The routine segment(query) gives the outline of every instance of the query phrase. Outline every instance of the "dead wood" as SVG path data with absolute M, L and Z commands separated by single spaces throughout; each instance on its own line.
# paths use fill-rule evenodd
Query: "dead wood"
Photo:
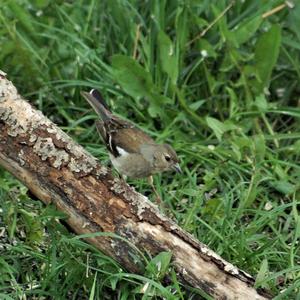
M 119 178 L 114 178 L 109 170 L 100 163 L 82 147 L 77 144 L 66 134 L 42 114 L 21 97 L 11 82 L 7 80 L 5 74 L 0 71 L 0 164 L 15 176 L 23 183 L 41 200 L 46 203 L 51 202 L 68 215 L 68 224 L 78 234 L 92 233 L 102 231 L 114 233 L 124 238 L 140 250 L 154 256 L 162 251 L 172 251 L 172 262 L 182 283 L 201 289 L 216 299 L 269 299 L 268 295 L 260 293 L 253 288 L 254 281 L 252 277 L 224 260 L 205 245 L 200 242 L 177 226 L 174 222 L 167 218 L 144 196 L 138 193 Z M 141 272 L 140 267 L 133 257 L 139 255 L 131 245 L 123 240 L 106 236 L 86 239 L 103 252 L 117 260 L 125 268 L 131 272 Z

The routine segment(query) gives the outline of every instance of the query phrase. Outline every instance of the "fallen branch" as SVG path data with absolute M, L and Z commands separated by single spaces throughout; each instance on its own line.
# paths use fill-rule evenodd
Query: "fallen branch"
M 124 238 L 120 239 L 106 236 L 87 238 L 87 240 L 108 255 L 114 258 L 125 268 L 131 272 L 141 272 L 133 257 L 139 254 L 125 239 L 141 251 L 149 253 L 153 256 L 162 251 L 171 251 L 173 264 L 178 274 L 178 278 L 184 283 L 203 290 L 217 299 L 269 299 L 268 295 L 260 293 L 253 288 L 254 281 L 252 277 L 225 261 L 206 246 L 181 229 L 173 222 L 160 213 L 156 206 L 119 178 L 114 178 L 109 171 L 84 149 L 75 142 L 40 112 L 33 108 L 27 101 L 23 100 L 11 82 L 7 80 L 4 73 L 0 71 L 0 164 L 15 176 L 23 183 L 41 200 L 46 203 L 51 202 L 68 215 L 68 223 L 75 232 L 79 234 L 93 233 L 100 231 L 111 232 Z

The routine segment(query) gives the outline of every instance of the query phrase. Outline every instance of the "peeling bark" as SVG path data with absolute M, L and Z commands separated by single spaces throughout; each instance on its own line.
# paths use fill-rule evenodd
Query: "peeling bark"
M 4 73 L 0 71 L 0 164 L 20 180 L 41 200 L 46 203 L 52 202 L 68 215 L 68 223 L 77 234 L 92 233 L 99 231 L 111 232 L 124 238 L 143 252 L 148 252 L 153 256 L 162 251 L 171 251 L 173 264 L 178 272 L 178 276 L 182 282 L 196 288 L 202 289 L 216 299 L 269 299 L 269 295 L 253 288 L 254 281 L 252 277 L 224 260 L 205 245 L 200 242 L 177 226 L 174 222 L 167 218 L 144 196 L 138 193 L 121 179 L 114 178 L 109 170 L 103 166 L 83 148 L 77 144 L 68 136 L 40 112 L 35 109 L 18 94 L 16 89 L 11 82 L 7 80 Z M 130 245 L 123 240 L 106 236 L 86 239 L 105 253 L 118 261 L 128 270 L 132 272 L 141 272 L 140 267 L 132 257 L 139 255 Z

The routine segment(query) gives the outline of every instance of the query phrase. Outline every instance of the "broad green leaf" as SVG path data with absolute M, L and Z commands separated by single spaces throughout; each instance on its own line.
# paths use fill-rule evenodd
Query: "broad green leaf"
M 233 33 L 228 27 L 226 14 L 222 16 L 217 23 L 219 27 L 221 36 L 223 41 L 237 48 L 238 46 L 238 44 Z M 215 18 L 219 18 L 219 17 L 222 13 L 222 11 L 216 5 L 212 5 L 211 7 Z
M 8 1 L 7 5 L 11 10 L 15 17 L 21 25 L 21 27 L 31 34 L 31 38 L 34 39 L 35 37 L 36 32 L 35 28 L 32 23 L 33 18 L 31 17 L 30 13 L 19 4 L 17 2 L 19 1 Z
M 255 52 L 255 58 L 254 56 L 256 70 L 259 80 L 260 81 L 256 81 L 256 88 L 257 92 L 261 93 L 265 87 L 269 86 L 270 77 L 273 69 L 277 61 L 279 53 L 281 41 L 281 30 L 280 26 L 276 24 L 272 26 L 270 30 L 261 35 L 257 42 Z
M 221 140 L 222 136 L 224 133 L 225 132 L 224 125 L 222 122 L 216 119 L 211 117 L 207 117 L 206 120 L 208 125 L 213 131 L 219 141 Z
M 206 39 L 202 38 L 203 39 L 200 39 L 198 43 L 200 52 L 203 57 L 211 57 L 215 58 L 217 57 L 217 53 L 215 52 L 214 48 Z
M 228 92 L 230 101 L 230 117 L 232 117 L 238 110 L 238 100 L 237 96 L 235 92 L 232 88 L 228 87 L 226 87 L 226 91 Z
M 91 291 L 90 290 L 89 300 L 94 300 L 95 298 L 95 293 L 96 283 L 97 275 L 97 271 L 96 274 L 95 274 L 93 283 Z
M 202 29 L 208 26 L 209 25 L 208 21 L 203 18 L 200 17 L 195 14 L 194 16 L 193 14 L 193 21 L 198 28 L 201 29 Z
M 119 29 L 119 34 L 120 34 L 119 38 L 121 42 L 124 38 L 128 36 L 133 28 L 133 23 L 134 25 L 133 19 L 132 12 L 125 3 L 125 1 L 119 1 L 115 0 L 117 1 L 107 1 L 106 3 L 107 7 L 107 11 L 109 11 L 110 20 L 114 22 L 115 22 Z
M 288 195 L 294 193 L 296 189 L 296 186 L 292 184 L 287 181 L 283 180 L 279 180 L 281 181 L 273 181 L 271 184 L 275 190 L 276 189 L 279 192 L 285 195 Z
M 151 117 L 155 117 L 159 115 L 161 116 L 165 116 L 165 112 L 162 108 L 164 105 L 172 103 L 172 100 L 169 98 L 163 95 L 160 95 L 156 93 L 152 93 L 154 94 L 149 95 L 150 107 L 149 105 L 148 112 Z
M 263 113 L 268 109 L 268 104 L 266 98 L 264 94 L 261 94 L 255 98 L 255 102 L 254 103 L 258 110 Z
M 194 197 L 198 195 L 199 195 L 200 191 L 199 193 L 199 190 L 194 189 L 190 188 L 184 188 L 186 189 L 182 189 L 181 192 L 186 195 Z
M 228 121 L 222 122 L 212 117 L 206 117 L 206 120 L 207 124 L 213 131 L 219 141 L 221 140 L 223 134 L 227 131 L 231 130 L 236 129 L 236 127 L 232 122 Z
M 159 254 L 152 259 L 146 267 L 146 272 L 149 274 L 155 275 L 157 278 L 161 278 L 165 275 L 168 270 L 171 261 L 172 255 L 172 253 L 170 252 L 160 252 Z
M 291 147 L 291 151 L 292 151 L 297 154 L 300 155 L 300 140 L 296 141 Z
M 231 147 L 233 151 L 233 152 L 236 156 L 238 161 L 242 159 L 242 153 L 246 151 L 245 149 L 250 148 L 252 145 L 252 139 L 249 138 L 245 136 L 243 137 L 237 136 L 239 137 L 234 137 L 231 143 Z
M 260 285 L 260 281 L 261 282 L 267 277 L 269 272 L 268 261 L 267 259 L 264 259 L 261 264 L 260 269 L 256 277 L 255 285 L 258 286 Z
M 49 5 L 50 1 L 51 0 L 35 0 L 31 1 L 33 5 L 40 9 L 42 9 Z
M 235 66 L 237 62 L 241 62 L 244 60 L 244 56 L 242 56 L 240 51 L 238 51 L 238 49 L 234 47 L 228 47 L 227 51 L 224 53 L 224 57 L 220 68 L 219 70 L 226 73 L 231 71 L 235 69 Z
M 39 220 L 35 214 L 36 213 L 29 212 L 23 209 L 20 209 L 19 212 L 21 215 L 24 223 L 26 227 L 26 237 L 28 242 L 31 243 L 39 243 L 42 241 L 43 237 L 43 227 L 41 223 L 40 218 Z
M 289 37 L 287 37 L 283 36 L 282 39 L 282 43 L 289 47 L 294 48 L 297 50 L 300 50 L 300 42 L 296 40 L 293 40 Z
M 1 293 L 0 294 L 0 299 L 7 300 L 13 300 L 15 299 L 5 294 Z M 8 277 L 7 275 L 7 281 L 11 280 L 10 279 L 9 275 Z M 3 282 L 5 282 L 5 278 L 6 280 L 5 276 L 3 279 L 2 277 Z
M 240 26 L 233 32 L 235 37 L 235 39 L 239 45 L 246 42 L 247 41 L 253 36 L 261 24 L 263 19 L 261 19 L 263 18 L 259 15 L 250 20 L 248 20 L 244 23 L 238 25 Z
M 189 19 L 188 9 L 184 6 L 180 6 L 177 8 L 176 19 L 175 23 L 176 33 L 177 49 L 181 51 L 184 51 L 186 44 L 188 40 L 189 28 L 190 24 Z
M 112 71 L 115 78 L 124 90 L 130 95 L 135 98 L 138 97 L 147 97 L 151 96 L 151 92 L 154 88 L 150 74 L 136 61 L 130 57 L 121 55 L 116 55 L 112 57 L 112 63 L 113 69 Z
M 110 286 L 113 291 L 115 291 L 117 286 L 117 284 L 119 280 L 120 279 L 116 276 L 113 276 L 109 277 Z
M 139 63 L 132 58 L 127 56 L 121 55 L 116 55 L 112 57 L 112 67 L 113 65 L 112 73 L 115 78 L 125 92 L 134 98 L 145 97 L 149 102 L 148 111 L 151 117 L 155 117 L 159 115 L 162 117 L 165 115 L 165 111 L 160 108 L 167 104 L 172 103 L 171 99 L 163 95 L 161 95 L 153 83 L 151 77 L 150 73 L 145 70 Z
M 206 216 L 214 216 L 214 218 L 219 217 L 223 217 L 224 215 L 223 203 L 222 199 L 221 199 L 217 197 L 213 197 L 213 198 L 206 201 L 204 206 L 202 209 L 202 213 Z M 218 211 L 216 210 L 218 209 Z M 217 214 L 216 212 L 217 211 Z
M 299 29 L 300 21 L 300 6 L 298 1 L 294 1 L 296 2 L 294 3 L 298 2 L 289 12 L 288 16 L 287 17 L 288 20 L 287 27 L 288 28 L 294 32 L 298 39 L 298 42 L 300 42 L 300 33 Z
M 205 104 L 206 100 L 202 99 L 203 100 L 199 100 L 190 104 L 189 106 L 191 110 L 196 111 L 203 105 Z
M 209 68 L 204 64 L 203 65 L 204 72 L 205 74 L 205 78 L 207 82 L 207 84 L 209 88 L 210 93 L 213 94 L 219 83 L 214 76 Z
M 173 44 L 169 37 L 162 31 L 160 31 L 158 35 L 158 41 L 159 49 L 160 61 L 163 71 L 167 73 L 171 80 L 173 84 L 176 84 L 177 79 L 178 75 L 178 63 L 177 58 Z
M 287 175 L 285 168 L 280 164 L 278 163 L 273 165 L 273 171 L 279 179 L 280 181 L 284 181 L 283 182 L 288 180 L 288 173 Z
M 266 148 L 265 140 L 264 135 L 260 134 L 262 135 L 256 135 L 253 140 L 254 144 L 254 150 L 256 162 L 259 163 L 263 161 L 265 156 Z
M 252 144 L 252 139 L 246 136 L 240 137 L 240 136 L 233 138 L 234 143 L 242 150 L 244 148 L 250 148 Z

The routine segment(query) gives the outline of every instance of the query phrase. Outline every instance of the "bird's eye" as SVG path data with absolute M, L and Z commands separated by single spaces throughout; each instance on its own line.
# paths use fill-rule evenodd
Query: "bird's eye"
M 168 163 L 171 159 L 172 158 L 168 155 L 165 156 L 166 161 L 168 161 Z

